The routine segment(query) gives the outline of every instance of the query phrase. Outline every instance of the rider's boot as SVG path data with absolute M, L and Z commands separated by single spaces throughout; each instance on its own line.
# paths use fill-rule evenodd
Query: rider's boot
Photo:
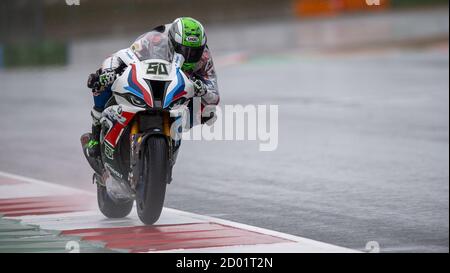
M 98 110 L 93 109 L 91 113 L 93 120 L 92 127 L 92 131 L 90 135 L 89 136 L 89 140 L 86 145 L 85 147 L 86 151 L 86 155 L 93 158 L 99 158 L 100 156 L 100 138 L 101 126 L 100 124 L 101 112 L 97 111 Z
M 101 131 L 100 125 L 92 125 L 92 132 L 90 135 L 89 141 L 86 146 L 86 153 L 89 157 L 93 157 L 95 158 L 100 157 L 100 147 L 99 143 L 100 137 L 100 129 Z

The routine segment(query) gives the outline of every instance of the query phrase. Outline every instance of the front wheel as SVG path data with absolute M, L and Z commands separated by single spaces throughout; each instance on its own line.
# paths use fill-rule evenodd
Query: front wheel
M 156 222 L 159 218 L 163 207 L 165 196 L 168 174 L 170 166 L 169 157 L 169 148 L 166 139 L 160 136 L 151 136 L 147 141 L 147 145 L 143 160 L 143 173 L 141 181 L 139 181 L 138 190 L 139 191 L 136 197 L 137 211 L 140 219 L 145 225 L 150 225 Z
M 109 218 L 122 218 L 127 216 L 131 212 L 133 205 L 133 200 L 124 200 L 119 202 L 114 200 L 108 195 L 106 187 L 102 185 L 97 184 L 97 199 L 99 208 L 103 215 Z

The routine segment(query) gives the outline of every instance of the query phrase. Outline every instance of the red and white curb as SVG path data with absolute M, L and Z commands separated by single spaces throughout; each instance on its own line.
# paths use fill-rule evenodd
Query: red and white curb
M 298 253 L 313 252 L 358 252 L 350 249 L 287 234 L 216 218 L 196 214 L 168 208 L 164 208 L 160 219 L 154 226 L 145 226 L 140 222 L 134 208 L 128 217 L 121 219 L 109 219 L 103 216 L 97 208 L 95 194 L 89 192 L 4 172 L 0 172 L 0 213 L 5 218 L 21 220 L 23 224 L 39 226 L 42 230 L 51 230 L 59 232 L 59 236 L 70 236 L 86 242 L 101 243 L 108 249 L 132 252 L 237 252 L 269 253 L 282 252 L 294 252 Z

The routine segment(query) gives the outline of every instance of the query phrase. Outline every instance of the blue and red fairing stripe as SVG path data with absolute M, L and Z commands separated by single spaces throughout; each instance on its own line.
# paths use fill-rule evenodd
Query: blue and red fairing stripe
M 153 100 L 150 94 L 145 87 L 144 87 L 138 82 L 136 74 L 136 66 L 135 64 L 131 64 L 131 68 L 132 68 L 129 74 L 128 75 L 128 85 L 130 86 L 125 87 L 125 89 L 131 92 L 135 95 L 142 99 L 146 102 L 148 106 L 153 107 Z
M 187 93 L 184 89 L 185 89 L 185 82 L 183 76 L 181 75 L 180 68 L 177 68 L 176 72 L 177 76 L 177 84 L 174 89 L 174 91 L 169 93 L 165 98 L 164 103 L 164 108 L 168 107 L 172 101 L 174 101 Z

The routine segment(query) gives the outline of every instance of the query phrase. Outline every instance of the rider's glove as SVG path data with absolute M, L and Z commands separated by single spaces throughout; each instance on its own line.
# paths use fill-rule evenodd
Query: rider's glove
M 100 69 L 95 72 L 97 73 L 90 74 L 89 78 L 88 79 L 87 86 L 92 89 L 93 89 L 94 92 L 99 92 L 103 91 L 106 87 L 112 84 L 115 80 L 117 76 L 116 72 L 112 69 Z
M 194 88 L 194 95 L 197 97 L 201 97 L 207 93 L 207 88 L 204 82 L 199 79 L 198 79 L 193 82 Z
M 115 71 L 112 69 L 104 69 L 106 70 L 102 70 L 102 72 L 99 76 L 99 82 L 101 86 L 108 86 L 114 83 L 115 80 L 117 75 Z
M 97 73 L 91 73 L 88 78 L 87 83 L 87 87 L 91 89 L 96 90 L 99 88 L 98 77 L 98 73 L 99 71 L 95 72 Z

